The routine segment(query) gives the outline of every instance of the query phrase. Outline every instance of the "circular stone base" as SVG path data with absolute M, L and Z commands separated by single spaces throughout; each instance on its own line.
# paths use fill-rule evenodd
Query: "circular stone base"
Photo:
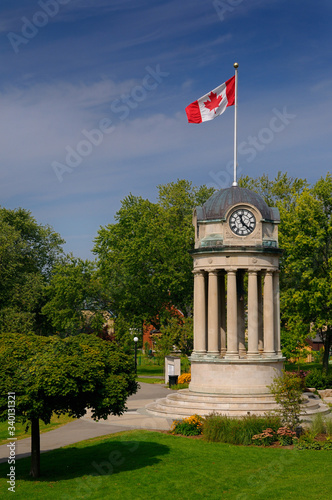
M 154 415 L 177 419 L 181 419 L 196 414 L 206 416 L 212 413 L 218 413 L 232 417 L 239 417 L 247 415 L 264 415 L 268 412 L 277 410 L 278 406 L 268 388 L 275 377 L 282 373 L 284 359 L 279 357 L 252 359 L 227 359 L 201 354 L 196 354 L 191 357 L 191 382 L 188 389 L 172 392 L 166 398 L 160 399 L 146 406 L 146 410 Z M 309 392 L 304 394 L 301 415 L 305 419 L 309 419 L 317 413 L 330 413 L 328 406 L 323 403 L 318 396 Z
M 277 409 L 277 405 L 268 387 L 276 376 L 282 373 L 284 359 L 276 357 L 272 358 L 246 359 L 229 359 L 197 354 L 191 357 L 191 382 L 188 389 L 172 392 L 166 397 L 146 406 L 148 412 L 158 416 L 180 419 L 196 414 L 206 416 L 214 412 L 226 415 L 230 417 L 240 417 L 246 415 L 261 415 Z M 320 399 L 317 395 L 306 392 L 302 406 L 302 417 L 309 419 L 316 413 L 329 413 L 329 409 Z
M 227 395 L 266 395 L 270 394 L 268 387 L 273 381 L 275 377 L 281 375 L 283 367 L 283 358 L 241 359 L 227 359 L 209 358 L 206 356 L 202 356 L 198 359 L 191 358 L 191 382 L 189 386 L 189 391 L 197 393 Z

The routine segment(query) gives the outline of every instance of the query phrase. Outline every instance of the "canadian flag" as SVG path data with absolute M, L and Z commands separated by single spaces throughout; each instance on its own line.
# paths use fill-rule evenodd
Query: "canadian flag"
M 211 120 L 223 113 L 228 106 L 234 105 L 235 97 L 235 76 L 234 76 L 210 92 L 197 100 L 186 107 L 186 112 L 189 123 L 199 123 Z

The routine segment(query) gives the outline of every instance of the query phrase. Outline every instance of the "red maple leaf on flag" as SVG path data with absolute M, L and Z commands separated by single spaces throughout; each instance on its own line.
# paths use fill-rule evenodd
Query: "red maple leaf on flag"
M 214 110 L 215 115 L 216 113 L 216 108 L 218 108 L 222 99 L 222 96 L 217 96 L 217 94 L 213 92 L 211 92 L 208 97 L 209 97 L 210 100 L 208 100 L 205 102 L 204 103 L 205 107 L 212 111 Z

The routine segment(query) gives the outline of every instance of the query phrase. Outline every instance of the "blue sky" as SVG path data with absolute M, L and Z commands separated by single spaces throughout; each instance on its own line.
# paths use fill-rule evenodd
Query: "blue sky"
M 197 185 L 205 184 L 219 188 L 228 187 L 232 183 L 233 132 L 234 108 L 229 108 L 218 119 L 198 125 L 188 124 L 184 109 L 187 105 L 216 87 L 234 74 L 233 63 L 239 62 L 238 133 L 240 173 L 256 177 L 266 173 L 273 178 L 279 170 L 314 182 L 331 170 L 332 34 L 332 3 L 327 0 L 224 0 L 216 1 L 194 0 L 41 0 L 2 0 L 0 10 L 0 204 L 7 208 L 23 207 L 30 210 L 39 223 L 51 225 L 67 242 L 65 250 L 83 258 L 90 258 L 94 239 L 100 226 L 112 223 L 123 198 L 130 193 L 155 200 L 158 185 L 185 178 Z

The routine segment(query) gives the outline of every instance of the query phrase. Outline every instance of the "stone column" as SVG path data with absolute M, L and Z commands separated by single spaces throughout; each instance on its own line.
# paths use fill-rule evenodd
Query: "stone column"
M 277 356 L 282 357 L 281 347 L 280 342 L 280 303 L 279 280 L 279 275 L 280 271 L 276 270 L 273 275 L 274 299 L 274 345 Z
M 219 319 L 220 341 L 220 351 L 221 357 L 224 357 L 226 353 L 226 298 L 225 281 L 225 277 L 224 273 L 219 276 Z
M 205 285 L 205 275 L 204 271 L 194 271 L 194 354 L 206 354 L 206 308 Z
M 269 357 L 275 356 L 274 341 L 274 306 L 273 279 L 273 275 L 272 271 L 266 271 L 264 279 L 264 299 L 263 303 L 264 313 L 264 356 Z
M 258 278 L 257 271 L 249 270 L 248 277 L 248 349 L 247 356 L 253 358 L 259 357 L 258 343 L 259 339 L 259 313 L 258 306 L 259 308 L 258 299 Z
M 229 270 L 227 273 L 227 347 L 226 358 L 239 358 L 238 352 L 237 317 L 237 295 L 236 270 Z
M 257 277 L 258 281 L 258 349 L 260 354 L 262 354 L 264 350 L 263 331 L 263 304 L 262 283 L 262 274 L 263 273 L 259 272 Z
M 219 356 L 219 344 L 218 340 L 219 328 L 219 322 L 218 299 L 218 273 L 215 271 L 210 271 L 208 275 L 208 355 Z
M 240 357 L 246 357 L 245 332 L 245 311 L 244 288 L 244 270 L 238 270 L 237 273 L 237 318 L 238 340 L 239 344 L 238 348 Z

